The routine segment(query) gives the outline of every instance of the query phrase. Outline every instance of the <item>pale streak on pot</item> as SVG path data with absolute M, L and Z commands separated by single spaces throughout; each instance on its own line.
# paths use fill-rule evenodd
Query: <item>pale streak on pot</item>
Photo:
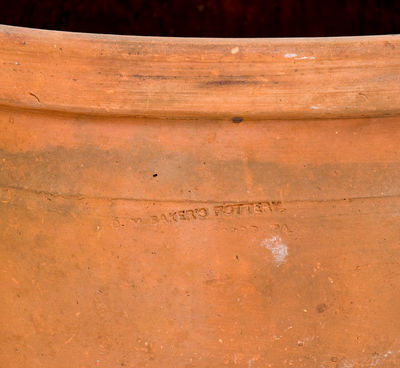
M 313 56 L 298 56 L 297 54 L 293 53 L 287 53 L 283 56 L 286 58 L 293 58 L 297 60 L 313 60 L 316 58 Z
M 263 240 L 261 244 L 261 246 L 266 248 L 271 251 L 272 254 L 275 262 L 278 267 L 285 262 L 288 255 L 288 246 L 284 243 L 279 235 L 277 235 Z

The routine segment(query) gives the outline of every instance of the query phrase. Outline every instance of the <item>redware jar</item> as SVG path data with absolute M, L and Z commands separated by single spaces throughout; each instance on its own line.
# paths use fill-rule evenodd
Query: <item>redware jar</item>
M 396 367 L 400 365 L 399 273 L 400 245 L 400 145 L 399 36 L 275 39 L 168 38 L 71 33 L 0 26 L 0 286 L 2 301 L 0 308 L 0 365 L 6 367 L 326 367 Z

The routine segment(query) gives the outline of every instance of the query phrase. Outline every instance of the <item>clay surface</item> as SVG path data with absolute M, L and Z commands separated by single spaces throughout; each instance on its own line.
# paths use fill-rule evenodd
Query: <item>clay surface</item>
M 396 34 L 400 32 L 400 4 L 396 1 L 368 0 L 335 1 L 305 0 L 276 0 L 272 1 L 248 0 L 98 0 L 43 0 L 39 1 L 25 0 L 13 0 L 12 2 L 0 1 L 0 24 L 66 31 L 153 36 L 216 37 L 315 37 L 386 34 Z
M 76 34 L 22 29 L 2 26 L 0 30 L 0 249 L 0 366 L 57 368 L 82 367 L 166 367 L 323 368 L 398 367 L 400 363 L 400 268 L 400 149 L 399 36 L 353 38 L 252 40 L 170 39 Z

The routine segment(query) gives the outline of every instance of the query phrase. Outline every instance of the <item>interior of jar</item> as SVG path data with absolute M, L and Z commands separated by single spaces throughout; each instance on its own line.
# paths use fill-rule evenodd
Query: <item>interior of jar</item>
M 400 2 L 388 0 L 339 0 L 331 1 L 309 0 L 138 0 L 14 0 L 10 2 L 0 2 L 0 23 L 4 24 L 53 30 L 132 35 L 200 37 L 314 37 L 368 35 L 400 33 Z

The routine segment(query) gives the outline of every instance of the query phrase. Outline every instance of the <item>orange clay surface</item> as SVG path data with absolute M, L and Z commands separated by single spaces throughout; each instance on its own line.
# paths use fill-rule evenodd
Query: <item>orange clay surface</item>
M 237 368 L 352 368 L 400 366 L 400 36 L 312 39 L 187 39 L 108 36 L 43 31 L 0 26 L 0 366 L 10 368 Z

